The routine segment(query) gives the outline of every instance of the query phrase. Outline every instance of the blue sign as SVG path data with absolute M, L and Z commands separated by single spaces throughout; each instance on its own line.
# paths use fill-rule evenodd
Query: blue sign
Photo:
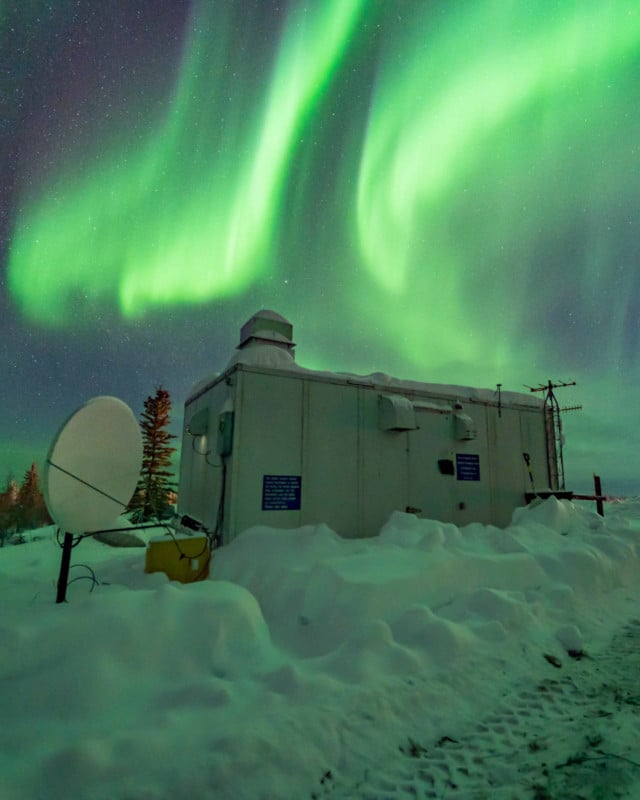
M 480 462 L 478 454 L 466 454 L 456 453 L 456 466 L 457 480 L 462 481 L 480 481 Z
M 262 508 L 263 511 L 291 510 L 299 510 L 301 507 L 301 476 L 275 475 L 263 475 Z

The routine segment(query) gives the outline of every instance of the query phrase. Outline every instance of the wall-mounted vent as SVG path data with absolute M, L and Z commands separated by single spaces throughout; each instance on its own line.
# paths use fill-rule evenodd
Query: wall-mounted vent
M 454 415 L 454 438 L 461 441 L 466 440 L 474 440 L 477 436 L 476 424 L 470 416 L 461 412 L 456 412 Z
M 379 395 L 379 428 L 382 430 L 400 431 L 417 429 L 415 413 L 413 405 L 406 397 L 399 395 Z
M 188 422 L 186 430 L 189 435 L 196 436 L 200 436 L 205 435 L 208 431 L 210 410 L 206 406 L 195 413 Z

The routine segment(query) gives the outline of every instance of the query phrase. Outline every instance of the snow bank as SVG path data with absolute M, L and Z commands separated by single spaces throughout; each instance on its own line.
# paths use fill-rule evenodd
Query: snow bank
M 507 530 L 476 524 L 462 528 L 395 512 L 377 538 L 345 541 L 322 524 L 289 532 L 255 527 L 215 554 L 210 580 L 187 586 L 169 582 L 162 574 L 144 575 L 144 550 L 117 550 L 87 539 L 74 550 L 74 560 L 91 566 L 101 584 L 90 593 L 90 580 L 71 584 L 66 605 L 53 604 L 60 553 L 51 529 L 39 532 L 40 541 L 0 550 L 0 589 L 2 596 L 0 683 L 0 798 L 154 798 L 307 798 L 323 775 L 349 776 L 411 736 L 449 735 L 498 700 L 508 682 L 552 669 L 545 655 L 566 663 L 569 651 L 588 651 L 604 641 L 610 628 L 634 611 L 639 583 L 640 504 L 616 504 L 604 520 L 587 508 L 554 499 L 517 511 Z M 70 575 L 80 577 L 88 571 L 76 565 Z

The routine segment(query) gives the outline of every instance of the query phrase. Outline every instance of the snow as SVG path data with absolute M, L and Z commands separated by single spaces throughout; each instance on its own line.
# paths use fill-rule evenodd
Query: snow
M 453 402 L 475 402 L 498 405 L 498 396 L 496 390 L 444 384 L 435 384 L 396 378 L 382 372 L 377 372 L 366 375 L 358 375 L 350 373 L 313 370 L 302 366 L 296 362 L 291 351 L 278 345 L 257 340 L 251 342 L 234 353 L 220 375 L 213 375 L 195 384 L 186 400 L 187 404 L 201 395 L 216 382 L 223 379 L 237 364 L 259 369 L 266 369 L 294 373 L 301 377 L 307 377 L 358 386 L 373 388 L 383 391 L 393 390 L 398 392 L 411 394 L 419 397 L 425 395 L 448 399 Z M 514 407 L 541 408 L 545 401 L 540 397 L 517 392 L 501 391 L 500 400 L 503 407 Z M 270 338 L 276 341 L 280 335 L 269 333 Z M 429 407 L 417 400 L 416 407 Z
M 293 355 L 289 350 L 274 344 L 269 344 L 259 341 L 252 341 L 232 355 L 224 371 L 225 372 L 238 364 L 270 369 L 306 371 L 296 365 Z M 278 334 L 265 332 L 275 340 Z M 286 341 L 283 336 L 281 340 Z
M 54 604 L 60 554 L 53 528 L 37 531 L 29 543 L 0 549 L 0 642 L 0 799 L 175 800 L 182 798 L 488 798 L 640 797 L 640 769 L 635 755 L 640 727 L 636 678 L 639 664 L 640 501 L 607 504 L 605 519 L 587 505 L 552 499 L 516 511 L 507 529 L 473 524 L 462 528 L 395 512 L 376 538 L 343 540 L 323 524 L 294 530 L 252 528 L 215 553 L 209 580 L 189 585 L 172 583 L 162 573 L 144 574 L 144 548 L 113 548 L 89 538 L 73 550 L 71 578 L 95 573 L 100 585 L 82 579 L 69 585 L 67 604 Z M 145 540 L 163 533 L 158 529 L 144 532 Z

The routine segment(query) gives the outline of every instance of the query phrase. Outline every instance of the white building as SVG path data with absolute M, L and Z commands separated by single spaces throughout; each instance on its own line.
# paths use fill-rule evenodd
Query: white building
M 285 529 L 323 521 L 344 537 L 374 536 L 394 509 L 462 525 L 474 521 L 506 525 L 515 507 L 523 504 L 533 485 L 524 455 L 528 457 L 537 487 L 557 489 L 557 467 L 552 422 L 539 397 L 514 393 L 397 380 L 381 373 L 361 376 L 306 370 L 295 363 L 291 323 L 272 311 L 259 311 L 242 327 L 239 347 L 223 372 L 196 385 L 186 401 L 179 492 L 179 512 L 196 518 L 227 542 L 249 526 L 266 525 Z

